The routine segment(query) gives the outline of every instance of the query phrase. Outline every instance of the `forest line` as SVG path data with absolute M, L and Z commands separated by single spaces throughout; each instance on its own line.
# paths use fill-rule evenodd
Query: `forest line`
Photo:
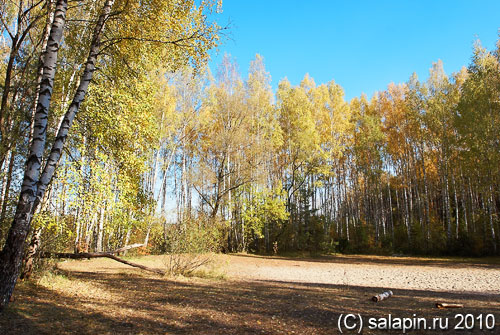
M 261 55 L 250 64 L 248 79 L 243 81 L 237 71 L 237 64 L 227 55 L 214 76 L 204 69 L 195 75 L 188 68 L 173 74 L 166 71 L 153 71 L 133 84 L 111 90 L 97 82 L 83 108 L 71 137 L 72 145 L 61 160 L 60 169 L 36 217 L 36 226 L 45 227 L 46 240 L 59 250 L 98 251 L 109 250 L 145 239 L 154 253 L 172 250 L 172 234 L 186 238 L 182 249 L 270 252 L 304 250 L 315 252 L 368 252 L 473 255 L 490 255 L 498 252 L 499 216 L 499 63 L 497 50 L 490 52 L 477 45 L 470 66 L 448 77 L 440 61 L 432 65 L 428 81 L 420 82 L 414 74 L 407 83 L 389 86 L 369 99 L 365 95 L 345 102 L 343 90 L 335 81 L 317 86 L 307 74 L 298 87 L 283 79 L 274 97 Z M 12 215 L 5 185 L 16 185 L 15 170 L 22 167 L 11 150 L 3 164 L 2 201 L 2 219 Z M 175 208 L 170 204 L 169 193 L 174 194 Z
M 500 193 L 500 83 L 499 48 L 489 51 L 476 44 L 469 66 L 448 77 L 440 61 L 433 63 L 428 80 L 420 82 L 415 74 L 404 84 L 392 84 L 369 99 L 363 95 L 346 102 L 342 87 L 333 81 L 318 86 L 307 74 L 297 87 L 282 79 L 276 92 L 272 92 L 270 76 L 260 55 L 251 62 L 247 78 L 241 79 L 236 62 L 227 55 L 213 75 L 205 66 L 209 50 L 218 44 L 219 27 L 208 22 L 202 12 L 216 3 L 204 2 L 199 12 L 188 4 L 181 8 L 157 3 L 150 10 L 164 11 L 164 16 L 145 24 L 135 17 L 147 16 L 138 5 L 106 21 L 108 32 L 101 43 L 93 26 L 103 9 L 124 5 L 107 1 L 70 7 L 53 86 L 51 112 L 47 117 L 47 142 L 57 144 L 54 148 L 41 150 L 41 162 L 50 167 L 40 175 L 50 183 L 39 185 L 31 230 L 41 229 L 44 248 L 51 251 L 102 252 L 135 243 L 149 243 L 149 252 L 247 251 L 272 253 L 289 251 L 482 255 L 498 254 Z M 28 31 L 41 39 L 21 42 L 15 35 L 2 49 L 2 97 L 0 166 L 0 243 L 4 244 L 18 205 L 23 184 L 23 173 L 33 138 L 37 137 L 35 115 L 41 75 L 36 56 L 48 41 L 55 7 L 33 7 L 24 12 L 37 11 L 37 25 L 31 26 L 11 11 L 8 19 L 19 32 Z M 176 15 L 167 31 L 180 27 L 189 27 L 169 42 L 157 40 L 157 22 Z M 88 82 L 88 97 L 72 98 L 72 93 L 81 91 L 81 82 Z M 85 61 L 88 47 L 98 70 L 88 71 Z M 140 36 L 127 36 L 128 31 L 143 31 Z M 11 33 L 5 23 L 2 38 Z

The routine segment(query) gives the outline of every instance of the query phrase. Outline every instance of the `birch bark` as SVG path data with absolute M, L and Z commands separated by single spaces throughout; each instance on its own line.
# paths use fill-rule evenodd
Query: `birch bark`
M 37 104 L 33 133 L 33 139 L 31 143 L 19 199 L 13 221 L 4 247 L 0 255 L 0 310 L 6 307 L 14 289 L 20 270 L 24 244 L 30 226 L 39 179 L 43 153 L 45 148 L 47 123 L 49 107 L 52 95 L 58 52 L 62 37 L 66 19 L 67 0 L 58 0 L 56 4 L 54 18 L 45 52 L 43 63 L 43 72 Z

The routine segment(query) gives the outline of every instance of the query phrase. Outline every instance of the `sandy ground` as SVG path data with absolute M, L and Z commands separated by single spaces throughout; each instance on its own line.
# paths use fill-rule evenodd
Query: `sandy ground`
M 413 289 L 454 292 L 487 293 L 500 294 L 500 265 L 488 264 L 475 264 L 459 262 L 428 260 L 406 257 L 394 258 L 371 256 L 343 256 L 315 259 L 307 259 L 267 258 L 249 255 L 233 255 L 221 257 L 221 261 L 225 261 L 229 264 L 226 268 L 226 272 L 229 277 L 241 280 L 247 280 L 280 281 L 306 283 L 344 285 L 377 287 L 391 289 Z
M 0 313 L 0 335 L 81 334 L 201 334 L 205 335 L 224 334 L 294 334 L 323 335 L 338 334 L 339 320 L 349 313 L 361 316 L 366 322 L 370 318 L 385 320 L 390 316 L 396 318 L 425 318 L 428 327 L 435 318 L 450 321 L 447 331 L 438 328 L 424 328 L 404 332 L 414 334 L 500 334 L 500 260 L 458 260 L 363 256 L 335 256 L 301 259 L 297 258 L 267 257 L 240 254 L 215 256 L 216 262 L 198 277 L 165 277 L 139 270 L 109 259 L 97 259 L 59 262 L 56 270 L 30 282 L 19 282 L 14 293 L 15 299 L 4 313 Z M 163 256 L 134 257 L 131 261 L 158 268 L 164 267 L 168 260 Z M 482 327 L 477 321 L 470 330 L 456 330 L 459 320 L 457 314 L 482 318 Z M 362 334 L 401 335 L 402 331 L 396 328 L 370 329 L 365 325 Z M 393 290 L 394 296 L 377 304 L 370 297 L 387 289 Z M 436 302 L 463 304 L 461 309 L 436 309 Z M 493 329 L 486 331 L 483 323 L 488 314 Z M 356 334 L 357 330 L 348 332 L 344 328 L 344 334 Z

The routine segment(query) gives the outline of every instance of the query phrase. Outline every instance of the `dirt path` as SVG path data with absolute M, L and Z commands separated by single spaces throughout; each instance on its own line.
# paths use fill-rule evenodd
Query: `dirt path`
M 0 334 L 170 334 L 235 334 L 338 334 L 338 320 L 347 314 L 360 315 L 366 322 L 371 318 L 423 318 L 430 323 L 433 318 L 449 319 L 449 331 L 405 331 L 412 334 L 500 334 L 500 296 L 498 292 L 500 267 L 494 264 L 460 263 L 450 261 L 379 257 L 348 256 L 301 260 L 240 255 L 220 255 L 218 259 L 218 271 L 225 271 L 225 279 L 197 278 L 168 278 L 146 273 L 108 259 L 98 259 L 58 263 L 58 270 L 41 278 L 36 282 L 19 283 L 14 294 L 15 300 L 0 317 Z M 475 317 L 491 315 L 495 318 L 493 331 L 482 332 L 477 324 L 469 331 L 455 331 L 457 313 L 469 314 Z M 163 256 L 148 256 L 133 260 L 149 266 L 161 267 L 166 262 Z M 394 296 L 378 304 L 369 299 L 384 288 L 393 289 Z M 440 310 L 435 308 L 435 302 L 450 302 L 464 304 L 465 308 L 457 310 Z M 401 330 L 367 329 L 366 324 L 362 334 L 402 334 Z

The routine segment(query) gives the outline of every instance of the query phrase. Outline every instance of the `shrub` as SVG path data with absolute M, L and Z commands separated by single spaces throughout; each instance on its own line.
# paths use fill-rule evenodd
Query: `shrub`
M 172 224 L 166 228 L 165 236 L 166 240 L 166 252 L 170 256 L 166 258 L 166 266 L 168 274 L 177 275 L 189 275 L 201 267 L 210 263 L 213 259 L 213 254 L 221 249 L 221 225 L 216 222 L 202 218 L 192 218 L 178 224 Z

